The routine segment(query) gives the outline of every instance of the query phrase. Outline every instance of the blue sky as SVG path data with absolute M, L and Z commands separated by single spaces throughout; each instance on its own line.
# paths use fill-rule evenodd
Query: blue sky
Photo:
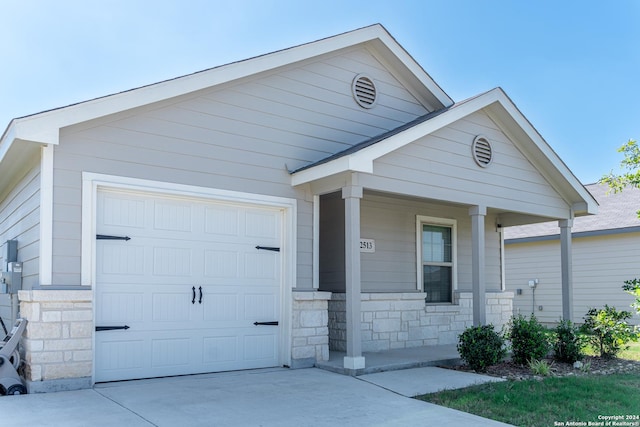
M 125 90 L 307 42 L 376 23 L 381 23 L 456 102 L 500 85 L 582 182 L 591 183 L 612 169 L 617 170 L 622 156 L 615 150 L 630 138 L 640 139 L 640 2 L 635 0 L 595 1 L 499 0 L 343 1 L 213 0 L 0 0 L 0 58 L 0 126 L 3 130 L 13 118 Z

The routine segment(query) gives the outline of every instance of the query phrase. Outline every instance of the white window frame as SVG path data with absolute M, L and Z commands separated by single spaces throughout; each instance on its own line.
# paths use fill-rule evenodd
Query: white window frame
M 454 295 L 458 288 L 457 283 L 457 220 L 445 218 L 417 215 L 416 218 L 416 233 L 417 289 L 418 291 L 425 292 L 423 285 L 422 235 L 423 225 L 445 226 L 451 228 L 452 237 L 452 262 L 441 264 L 447 266 L 451 263 L 452 271 L 452 293 L 449 302 L 427 303 L 430 304 L 441 304 L 439 305 L 453 304 L 455 300 Z

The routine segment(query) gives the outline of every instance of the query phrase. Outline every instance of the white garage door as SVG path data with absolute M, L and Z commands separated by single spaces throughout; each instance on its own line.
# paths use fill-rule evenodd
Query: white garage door
M 96 325 L 95 378 L 96 382 L 278 366 L 279 337 L 281 256 L 278 250 L 281 244 L 282 210 L 262 207 L 131 192 L 102 190 L 98 192 L 96 227 Z

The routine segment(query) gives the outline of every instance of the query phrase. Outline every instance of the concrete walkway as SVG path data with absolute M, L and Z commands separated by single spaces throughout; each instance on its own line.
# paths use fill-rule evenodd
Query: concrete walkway
M 361 375 L 397 370 L 430 366 L 453 366 L 461 363 L 461 359 L 457 350 L 457 345 L 451 345 L 430 346 L 395 349 L 376 352 L 363 352 L 366 362 L 366 367 L 349 373 L 344 367 L 344 357 L 347 353 L 335 351 L 330 351 L 330 356 L 328 361 L 317 362 L 316 367 L 338 373 Z
M 435 367 L 419 368 L 384 372 L 359 376 L 358 379 L 374 384 L 386 389 L 407 397 L 413 397 L 424 394 L 434 393 L 439 391 L 463 388 L 483 383 L 504 381 L 504 379 L 490 376 L 452 370 Z
M 504 424 L 406 397 L 425 392 L 421 384 L 427 386 L 454 381 L 460 386 L 462 378 L 455 374 L 472 375 L 465 380 L 474 383 L 483 380 L 473 375 L 433 368 L 422 368 L 351 377 L 313 368 L 300 370 L 270 369 L 102 384 L 90 390 L 0 397 L 0 421 L 13 427 L 32 426 L 251 426 L 429 426 L 433 425 L 506 426 Z

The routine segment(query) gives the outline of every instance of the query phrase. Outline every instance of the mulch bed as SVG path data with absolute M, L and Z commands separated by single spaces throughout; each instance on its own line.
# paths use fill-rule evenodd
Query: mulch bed
M 548 359 L 545 360 L 552 366 L 550 376 L 562 377 L 567 376 L 598 375 L 606 375 L 620 373 L 640 373 L 640 361 L 612 358 L 593 357 L 587 356 L 582 361 L 583 365 L 582 369 L 574 368 L 573 364 L 569 364 Z M 534 375 L 527 366 L 518 365 L 510 361 L 504 362 L 491 366 L 483 374 L 500 377 L 510 380 L 519 380 L 542 379 L 542 376 Z M 460 365 L 446 368 L 462 371 L 475 372 L 468 365 Z

